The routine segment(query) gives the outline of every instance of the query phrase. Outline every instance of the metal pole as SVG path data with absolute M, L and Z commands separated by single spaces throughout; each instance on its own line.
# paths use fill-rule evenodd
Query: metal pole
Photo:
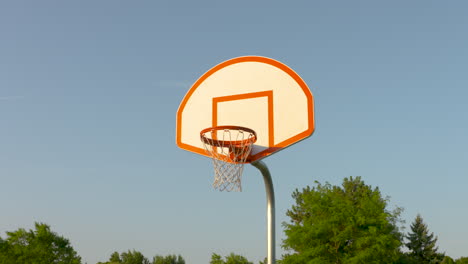
M 275 205 L 274 190 L 271 175 L 268 168 L 264 162 L 260 161 L 257 161 L 250 163 L 255 167 L 260 170 L 263 176 L 265 185 L 267 202 L 267 264 L 276 264 L 275 255 Z

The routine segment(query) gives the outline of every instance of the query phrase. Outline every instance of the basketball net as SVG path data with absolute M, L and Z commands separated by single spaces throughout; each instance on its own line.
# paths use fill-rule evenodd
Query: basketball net
M 244 164 L 247 162 L 251 152 L 253 143 L 256 141 L 256 133 L 252 130 L 247 128 L 235 126 L 220 126 L 205 129 L 201 131 L 200 135 L 206 151 L 208 155 L 212 158 L 215 176 L 214 178 L 213 187 L 221 191 L 241 191 L 241 181 Z

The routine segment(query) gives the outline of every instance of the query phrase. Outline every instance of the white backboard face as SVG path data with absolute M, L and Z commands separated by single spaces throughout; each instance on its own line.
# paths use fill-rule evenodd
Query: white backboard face
M 250 162 L 261 159 L 308 137 L 314 132 L 313 97 L 308 87 L 298 74 L 282 63 L 266 57 L 248 56 L 231 59 L 216 66 L 201 76 L 192 86 L 182 101 L 177 112 L 176 129 L 176 142 L 179 147 L 202 155 L 207 155 L 200 139 L 200 131 L 209 127 L 228 125 L 247 127 L 254 130 L 257 134 L 257 139 L 252 150 Z

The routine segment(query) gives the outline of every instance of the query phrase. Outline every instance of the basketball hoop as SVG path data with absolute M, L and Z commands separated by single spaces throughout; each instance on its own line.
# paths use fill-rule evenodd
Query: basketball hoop
M 263 159 L 312 135 L 315 129 L 313 96 L 308 86 L 296 72 L 281 62 L 261 56 L 244 56 L 225 61 L 206 71 L 190 88 L 179 105 L 176 118 L 176 143 L 181 149 L 212 158 L 215 172 L 213 187 L 221 191 L 240 191 L 243 168 L 247 162 L 262 172 L 267 199 L 267 264 L 275 264 L 275 198 L 272 177 Z M 294 112 L 294 118 L 289 114 Z M 200 133 L 201 142 L 197 134 Z
M 241 191 L 241 180 L 244 164 L 249 162 L 249 158 L 253 144 L 257 138 L 255 131 L 248 128 L 237 126 L 219 126 L 203 129 L 200 133 L 201 141 L 203 142 L 206 152 L 212 158 L 214 167 L 215 177 L 213 187 L 221 191 Z

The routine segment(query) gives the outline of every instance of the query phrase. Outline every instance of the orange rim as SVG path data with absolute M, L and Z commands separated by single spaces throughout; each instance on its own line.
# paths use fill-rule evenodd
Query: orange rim
M 251 129 L 245 127 L 237 126 L 214 126 L 216 127 L 211 127 L 204 129 L 200 132 L 200 136 L 201 140 L 205 143 L 217 147 L 226 145 L 226 143 L 228 143 L 232 145 L 239 145 L 252 144 L 257 140 L 257 136 L 255 131 Z M 218 131 L 222 130 L 241 130 L 241 131 L 250 133 L 254 136 L 252 137 L 247 139 L 234 141 L 228 140 L 209 139 L 204 134 L 210 131 Z

